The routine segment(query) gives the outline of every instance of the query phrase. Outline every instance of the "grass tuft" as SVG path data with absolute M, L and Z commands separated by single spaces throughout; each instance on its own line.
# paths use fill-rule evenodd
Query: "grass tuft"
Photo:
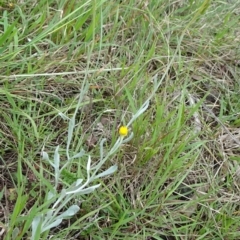
M 240 6 L 237 0 L 227 1 L 181 1 L 146 1 L 126 0 L 110 2 L 105 0 L 61 1 L 45 0 L 16 1 L 2 1 L 0 5 L 0 124 L 0 239 L 142 239 L 146 240 L 163 239 L 179 240 L 236 239 L 240 238 L 239 229 L 239 150 L 240 144 L 239 125 L 240 106 L 239 99 L 239 38 Z M 79 181 L 93 184 L 80 190 L 82 194 L 75 195 Z M 66 201 L 63 190 L 71 192 Z M 119 133 L 120 126 L 125 126 L 125 131 Z

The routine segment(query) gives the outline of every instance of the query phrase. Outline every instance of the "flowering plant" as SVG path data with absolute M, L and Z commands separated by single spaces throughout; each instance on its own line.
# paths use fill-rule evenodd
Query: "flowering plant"
M 153 95 L 148 99 L 132 117 L 128 124 L 119 128 L 119 137 L 111 149 L 104 155 L 104 144 L 106 140 L 105 138 L 101 139 L 99 146 L 100 150 L 99 155 L 99 161 L 94 166 L 92 163 L 90 154 L 85 153 L 83 149 L 78 153 L 72 156 L 71 155 L 70 146 L 75 125 L 76 115 L 81 105 L 84 96 L 87 92 L 89 88 L 89 84 L 85 83 L 82 88 L 80 94 L 77 106 L 73 115 L 72 118 L 68 118 L 64 113 L 58 113 L 61 117 L 69 121 L 68 128 L 68 132 L 66 150 L 67 162 L 60 168 L 60 161 L 59 146 L 57 146 L 53 157 L 53 161 L 51 161 L 47 153 L 42 149 L 42 158 L 50 163 L 50 165 L 54 168 L 55 184 L 54 188 L 48 193 L 45 205 L 46 211 L 34 217 L 32 224 L 32 233 L 31 240 L 35 240 L 40 239 L 41 234 L 60 224 L 62 220 L 74 216 L 79 211 L 80 207 L 76 204 L 72 205 L 65 210 L 63 210 L 70 201 L 77 196 L 81 195 L 85 195 L 90 193 L 100 186 L 100 184 L 90 184 L 94 181 L 98 179 L 114 173 L 117 169 L 117 165 L 112 166 L 106 170 L 99 172 L 104 163 L 119 149 L 121 145 L 131 140 L 133 136 L 133 132 L 127 137 L 130 125 L 148 108 L 150 99 Z M 75 158 L 80 159 L 87 156 L 86 172 L 87 176 L 86 179 L 81 178 L 76 180 L 73 184 L 67 187 L 63 187 L 60 193 L 58 192 L 57 187 L 59 183 L 62 172 Z M 156 84 L 156 78 L 155 76 L 154 89 L 153 93 L 155 93 L 160 83 Z M 40 205 L 39 209 L 43 209 Z

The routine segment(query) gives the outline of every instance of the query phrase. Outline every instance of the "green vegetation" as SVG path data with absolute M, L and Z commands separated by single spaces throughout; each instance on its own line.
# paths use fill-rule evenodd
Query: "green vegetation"
M 240 239 L 239 223 L 240 219 L 240 163 L 240 99 L 240 53 L 239 49 L 240 31 L 240 5 L 237 0 L 226 1 L 210 0 L 168 0 L 117 0 L 113 1 L 99 0 L 34 0 L 16 1 L 0 1 L 0 136 L 0 238 L 8 240 L 37 239 L 86 239 L 189 240 L 233 240 Z M 123 135 L 128 131 L 128 136 L 119 136 L 119 126 L 128 126 Z M 84 186 L 78 193 L 78 186 Z

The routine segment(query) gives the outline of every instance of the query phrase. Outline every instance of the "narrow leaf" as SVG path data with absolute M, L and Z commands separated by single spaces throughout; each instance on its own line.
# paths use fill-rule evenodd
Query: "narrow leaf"
M 106 176 L 107 175 L 109 175 L 115 172 L 117 169 L 118 168 L 117 165 L 113 165 L 115 166 L 112 166 L 106 170 L 94 177 L 94 179 L 95 179 Z
M 60 223 L 61 225 L 62 219 L 58 219 L 52 223 L 45 226 L 43 226 L 41 233 L 42 233 L 50 229 L 59 225 Z
M 33 219 L 32 224 L 32 233 L 31 240 L 36 240 L 37 238 L 38 240 L 37 235 L 39 235 L 41 231 L 41 226 L 42 216 L 37 216 Z
M 81 151 L 72 157 L 72 159 L 79 158 L 80 158 L 85 155 L 85 152 L 82 148 Z
M 87 172 L 89 172 L 91 167 L 91 156 L 89 154 L 88 159 L 87 168 Z
M 82 189 L 80 186 L 80 188 L 73 191 L 68 191 L 67 194 L 78 194 L 78 193 L 82 195 L 87 194 L 92 192 L 102 184 L 97 184 L 99 185 L 95 185 L 85 189 Z
M 42 159 L 45 160 L 49 161 L 50 163 L 49 157 L 47 152 L 43 151 L 42 150 L 41 156 L 42 154 Z
M 64 212 L 57 217 L 57 218 L 61 218 L 63 219 L 73 216 L 80 210 L 79 206 L 75 205 L 70 206 L 65 212 Z

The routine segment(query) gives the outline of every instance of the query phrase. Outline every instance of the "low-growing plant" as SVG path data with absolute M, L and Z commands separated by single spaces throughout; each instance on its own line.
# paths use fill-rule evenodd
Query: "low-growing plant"
M 104 144 L 106 140 L 104 137 L 99 144 L 99 161 L 96 163 L 92 163 L 91 155 L 83 150 L 72 156 L 71 155 L 73 151 L 70 148 L 72 138 L 76 122 L 76 116 L 84 97 L 88 91 L 89 85 L 86 81 L 81 90 L 77 106 L 72 117 L 68 118 L 64 113 L 60 112 L 59 114 L 64 120 L 68 120 L 68 132 L 66 148 L 66 155 L 67 159 L 66 163 L 62 165 L 61 162 L 59 150 L 60 146 L 55 147 L 55 153 L 54 151 L 53 162 L 46 151 L 42 150 L 42 158 L 48 162 L 53 167 L 55 180 L 54 183 L 54 187 L 47 194 L 44 204 L 34 207 L 34 212 L 39 214 L 33 217 L 32 226 L 31 239 L 34 240 L 40 239 L 40 237 L 51 229 L 60 225 L 63 220 L 73 217 L 80 209 L 79 205 L 71 204 L 72 200 L 80 196 L 90 194 L 102 184 L 97 184 L 96 180 L 114 173 L 118 169 L 116 164 L 110 167 L 106 170 L 101 171 L 104 164 L 121 146 L 123 144 L 130 141 L 133 136 L 133 132 L 128 135 L 128 130 L 130 126 L 139 116 L 145 112 L 149 105 L 149 101 L 154 95 L 161 83 L 161 79 L 158 83 L 157 76 L 154 76 L 154 88 L 150 98 L 147 99 L 133 116 L 126 126 L 119 127 L 119 137 L 108 152 L 104 151 Z M 86 172 L 86 178 L 79 178 L 69 186 L 65 186 L 61 181 L 64 170 L 72 161 L 77 159 L 81 160 L 85 157 L 87 157 Z M 59 183 L 63 184 L 61 192 L 58 191 L 58 187 Z M 13 232 L 16 237 L 20 231 L 16 228 Z M 64 209 L 68 206 L 66 210 Z

